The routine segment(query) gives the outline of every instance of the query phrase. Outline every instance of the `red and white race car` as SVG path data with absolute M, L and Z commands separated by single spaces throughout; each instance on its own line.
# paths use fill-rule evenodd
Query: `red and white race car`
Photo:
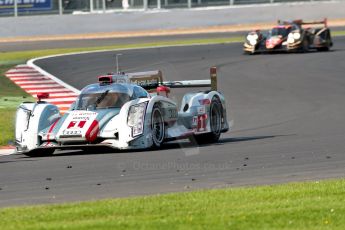
M 211 80 L 171 81 L 163 81 L 162 73 L 158 71 L 122 74 L 113 74 L 98 77 L 98 83 L 92 84 L 85 87 L 71 107 L 69 111 L 62 116 L 56 106 L 43 101 L 50 95 L 46 94 L 38 95 L 39 99 L 36 103 L 22 103 L 17 110 L 15 135 L 17 152 L 30 156 L 40 156 L 51 155 L 57 149 L 85 149 L 91 146 L 104 146 L 116 149 L 141 149 L 153 147 L 160 147 L 164 142 L 177 139 L 191 137 L 200 143 L 217 142 L 221 134 L 229 130 L 229 125 L 227 121 L 225 98 L 217 89 L 216 69 L 211 67 Z M 180 108 L 169 96 L 172 88 L 185 88 L 188 87 L 209 87 L 209 90 L 186 93 L 183 97 Z
M 306 22 L 301 20 L 287 21 L 278 21 L 278 24 L 266 33 L 259 30 L 249 32 L 243 45 L 243 49 L 246 54 L 283 51 L 292 52 L 301 51 L 305 52 L 311 49 L 315 49 L 319 51 L 328 51 L 333 45 L 330 30 L 327 25 L 327 19 L 320 21 Z M 324 26 L 315 27 L 314 25 L 318 25 L 321 24 Z

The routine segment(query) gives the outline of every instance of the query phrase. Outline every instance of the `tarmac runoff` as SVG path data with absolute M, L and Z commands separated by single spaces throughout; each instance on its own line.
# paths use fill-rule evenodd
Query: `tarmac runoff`
M 250 31 L 254 29 L 267 30 L 271 28 L 276 24 L 275 22 L 267 23 L 244 24 L 230 25 L 211 26 L 201 27 L 187 28 L 173 29 L 145 30 L 139 31 L 124 31 L 110 32 L 88 33 L 82 34 L 60 35 L 51 35 L 29 36 L 20 36 L 16 37 L 0 38 L 0 43 L 15 42 L 28 42 L 51 41 L 76 40 L 105 39 L 108 38 L 120 38 L 143 37 L 163 36 L 182 35 L 204 34 L 211 33 L 218 33 L 241 32 Z M 327 22 L 329 27 L 341 27 L 345 26 L 345 18 L 343 19 L 332 19 Z

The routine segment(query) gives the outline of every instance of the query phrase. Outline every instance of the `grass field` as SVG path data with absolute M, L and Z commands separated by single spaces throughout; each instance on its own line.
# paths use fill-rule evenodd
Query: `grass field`
M 261 229 L 345 229 L 345 180 L 334 180 L 330 181 L 296 183 L 281 185 L 226 189 L 201 191 L 142 197 L 95 201 L 91 202 L 11 208 L 0 209 L 0 229 L 120 229 Z

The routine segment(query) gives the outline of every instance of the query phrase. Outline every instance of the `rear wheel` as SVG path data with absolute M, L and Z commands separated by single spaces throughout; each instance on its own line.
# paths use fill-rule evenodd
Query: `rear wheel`
M 220 137 L 221 133 L 222 123 L 222 107 L 221 103 L 218 98 L 213 98 L 210 107 L 209 117 L 210 125 L 211 132 L 209 133 L 197 135 L 194 136 L 195 140 L 198 144 L 203 144 L 214 143 L 218 141 Z
M 160 147 L 164 140 L 165 132 L 165 128 L 164 121 L 161 110 L 160 109 L 157 105 L 153 108 L 152 115 L 152 121 L 151 125 L 152 135 L 153 147 Z
M 329 32 L 326 37 L 326 44 L 324 47 L 320 47 L 316 49 L 319 51 L 329 51 L 331 46 L 333 45 L 332 42 Z

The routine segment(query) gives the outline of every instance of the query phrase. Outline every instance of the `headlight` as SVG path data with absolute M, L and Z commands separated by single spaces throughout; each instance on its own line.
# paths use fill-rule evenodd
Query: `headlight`
M 247 37 L 246 37 L 249 42 L 249 44 L 253 46 L 257 44 L 258 35 L 256 34 L 248 34 Z
M 294 43 L 295 39 L 294 41 L 294 35 L 291 33 L 289 33 L 287 41 L 289 43 Z
M 128 113 L 127 123 L 132 129 L 132 136 L 134 137 L 143 133 L 144 124 L 144 120 L 147 103 L 145 102 L 143 103 L 142 103 L 130 106 Z
M 256 34 L 248 34 L 247 37 L 248 40 L 257 40 L 258 39 L 258 35 Z
M 293 37 L 296 41 L 297 40 L 301 38 L 301 34 L 299 33 L 293 33 Z
M 250 45 L 254 46 L 255 44 L 256 46 L 257 41 L 252 39 L 253 40 L 249 40 Z
M 28 130 L 29 126 L 30 119 L 32 111 L 25 108 L 26 107 L 19 106 L 19 107 L 16 113 L 16 127 L 24 130 L 24 131 Z

